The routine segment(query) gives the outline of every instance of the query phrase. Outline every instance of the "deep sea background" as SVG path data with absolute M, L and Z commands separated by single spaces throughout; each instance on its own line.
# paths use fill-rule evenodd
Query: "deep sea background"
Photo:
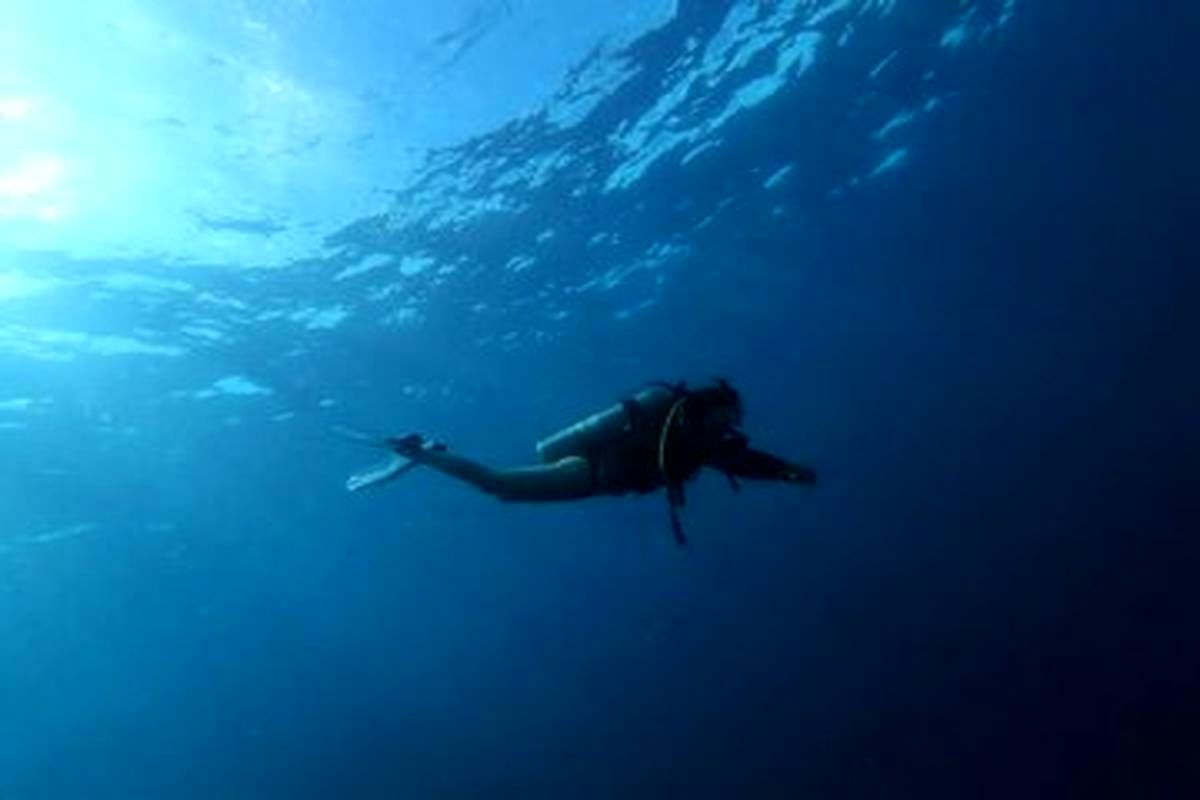
M 529 2 L 382 5 L 232 2 L 245 36 L 274 31 L 273 43 L 247 44 L 185 4 L 100 4 L 113 32 L 150 30 L 148 49 L 82 44 L 130 61 L 108 81 L 68 62 L 0 56 L 0 142 L 14 159 L 28 143 L 34 168 L 0 162 L 0 797 L 1193 797 L 1200 784 L 1196 574 L 1200 430 L 1197 70 L 1189 54 L 1200 28 L 1193 3 L 706 0 L 643 4 L 625 16 Z M 703 476 L 688 494 L 689 549 L 673 546 L 662 497 L 602 499 L 564 506 L 507 506 L 421 471 L 374 493 L 347 494 L 342 481 L 374 454 L 330 433 L 335 424 L 381 432 L 423 431 L 496 464 L 531 460 L 535 440 L 655 379 L 703 381 L 722 374 L 744 390 L 754 443 L 816 466 L 822 482 L 813 490 L 751 485 L 735 496 L 719 476 Z M 113 150 L 69 155 L 75 135 L 17 137 L 54 69 L 110 99 Z M 257 59 L 272 63 L 267 89 L 223 121 L 218 83 Z M 14 39 L 40 14 L 72 15 L 71 4 L 16 4 L 4 27 Z M 405 66 L 381 32 L 398 18 L 420 58 Z M 187 82 L 143 85 L 166 70 L 147 54 L 171 53 Z M 357 122 L 324 115 L 333 86 Z M 295 105 L 258 129 L 281 95 Z M 57 110 L 63 130 L 98 130 Z

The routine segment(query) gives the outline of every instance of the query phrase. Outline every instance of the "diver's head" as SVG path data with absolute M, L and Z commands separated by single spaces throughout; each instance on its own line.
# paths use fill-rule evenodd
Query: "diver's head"
M 691 391 L 688 397 L 688 406 L 689 416 L 700 424 L 706 433 L 718 438 L 723 435 L 740 427 L 744 417 L 744 410 L 740 394 L 725 379 L 720 379 L 712 386 Z

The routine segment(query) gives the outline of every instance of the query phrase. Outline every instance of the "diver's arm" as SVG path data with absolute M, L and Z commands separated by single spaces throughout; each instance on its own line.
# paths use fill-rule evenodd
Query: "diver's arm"
M 730 475 L 751 480 L 764 480 L 811 485 L 816 484 L 816 473 L 812 468 L 786 461 L 774 455 L 748 447 L 741 441 L 721 449 L 709 463 L 714 467 Z
M 508 469 L 496 469 L 448 451 L 443 447 L 427 447 L 417 438 L 417 446 L 412 446 L 413 439 L 396 440 L 396 451 L 401 455 L 425 466 L 469 484 L 484 492 L 505 501 L 522 502 L 538 502 L 580 499 L 594 494 L 591 466 L 584 458 L 570 457 L 551 464 Z

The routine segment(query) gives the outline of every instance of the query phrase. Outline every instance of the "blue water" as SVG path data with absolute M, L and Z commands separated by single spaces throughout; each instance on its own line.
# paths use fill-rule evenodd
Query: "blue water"
M 20 1 L 0 14 L 0 581 L 0 797 L 1191 797 L 1197 786 L 1196 546 L 1200 432 L 1195 227 L 1200 181 L 1195 68 L 1187 54 L 1200 22 L 1191 5 L 1062 4 L 1014 0 L 702 0 L 605 6 L 493 0 L 441 4 L 223 3 L 209 16 L 187 3 L 101 3 L 72 11 Z M 687 549 L 674 546 L 662 497 L 608 498 L 561 506 L 506 505 L 419 470 L 375 493 L 347 494 L 343 480 L 374 454 L 330 432 L 338 424 L 380 433 L 424 432 L 498 465 L 531 461 L 534 441 L 653 380 L 730 378 L 744 391 L 753 442 L 818 468 L 817 488 L 750 485 L 737 495 L 711 474 L 689 488 Z

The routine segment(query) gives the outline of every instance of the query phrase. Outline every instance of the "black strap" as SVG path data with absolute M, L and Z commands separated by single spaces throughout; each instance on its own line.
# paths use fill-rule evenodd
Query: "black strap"
M 667 486 L 668 507 L 672 529 L 677 544 L 682 547 L 688 543 L 679 514 L 679 509 L 685 505 L 686 499 L 684 493 L 683 485 L 679 483 L 672 483 Z
M 669 515 L 672 529 L 676 543 L 681 547 L 687 546 L 688 542 L 680 517 L 679 510 L 685 505 L 686 499 L 682 482 L 671 480 L 670 476 L 664 473 L 663 477 L 667 482 L 667 494 Z M 669 390 L 675 399 L 686 397 L 689 393 L 685 382 L 677 382 L 655 381 L 647 384 Z M 627 400 L 625 407 L 632 426 L 636 426 L 645 419 L 645 411 L 632 400 Z

